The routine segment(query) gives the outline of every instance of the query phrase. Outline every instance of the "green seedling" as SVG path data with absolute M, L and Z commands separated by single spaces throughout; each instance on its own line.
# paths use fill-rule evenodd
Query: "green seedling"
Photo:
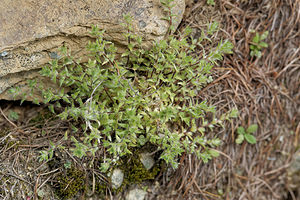
M 241 144 L 245 139 L 248 143 L 252 144 L 255 144 L 256 143 L 256 139 L 254 135 L 252 134 L 255 132 L 256 132 L 258 127 L 257 124 L 254 124 L 250 125 L 245 131 L 244 127 L 241 126 L 237 128 L 238 138 L 237 136 L 236 143 L 239 144 Z
M 213 0 L 207 0 L 207 4 L 210 5 L 214 6 L 215 5 L 215 1 Z
M 16 112 L 11 110 L 9 113 L 8 118 L 13 121 L 17 121 L 19 118 L 19 114 Z
M 261 52 L 262 48 L 266 48 L 268 47 L 268 43 L 261 41 L 266 39 L 269 33 L 270 32 L 266 31 L 264 33 L 260 35 L 258 32 L 256 32 L 254 37 L 253 38 L 251 44 L 250 42 L 250 47 L 251 51 L 250 54 L 252 57 L 254 56 L 258 58 L 260 58 L 262 54 Z

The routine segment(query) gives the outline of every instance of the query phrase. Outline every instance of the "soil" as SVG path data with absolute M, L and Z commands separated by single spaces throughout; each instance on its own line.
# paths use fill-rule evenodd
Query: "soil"
M 193 30 L 192 34 L 196 38 L 200 36 L 201 32 L 210 22 L 217 21 L 221 26 L 221 31 L 212 37 L 229 39 L 234 45 L 233 54 L 225 56 L 223 62 L 213 69 L 214 81 L 205 87 L 199 95 L 199 99 L 205 100 L 216 106 L 219 115 L 233 108 L 237 107 L 240 113 L 239 118 L 225 125 L 225 129 L 208 133 L 207 137 L 219 137 L 224 142 L 218 150 L 221 156 L 205 164 L 192 155 L 183 155 L 180 159 L 181 166 L 175 172 L 167 168 L 153 180 L 140 184 L 148 193 L 145 199 L 195 199 L 212 200 L 216 199 L 237 200 L 293 200 L 300 199 L 300 169 L 299 165 L 300 130 L 300 2 L 296 0 L 215 0 L 215 6 L 208 6 L 206 0 L 187 1 L 187 8 L 183 20 L 175 34 L 179 34 L 185 27 L 190 26 Z M 91 168 L 84 165 L 89 162 L 89 157 L 81 160 L 73 157 L 69 152 L 63 150 L 55 151 L 53 159 L 46 162 L 39 162 L 40 151 L 50 149 L 49 141 L 61 142 L 65 133 L 70 128 L 68 124 L 57 119 L 43 106 L 36 106 L 27 101 L 20 106 L 20 102 L 0 101 L 0 199 L 64 199 L 57 196 L 57 188 L 59 184 L 59 178 L 70 172 L 65 164 L 69 162 L 76 168 L 76 176 L 86 178 L 83 182 L 89 189 L 87 193 L 81 192 L 82 187 L 75 184 L 75 196 L 71 199 L 124 199 L 127 189 L 114 196 L 112 191 L 106 188 L 103 196 L 93 196 L 94 186 L 93 181 L 97 178 L 107 185 L 108 180 L 95 168 Z M 251 144 L 244 142 L 239 145 L 234 142 L 237 136 L 236 129 L 240 126 L 247 127 L 252 124 L 258 124 L 258 131 L 254 133 L 257 143 Z M 251 30 L 261 33 L 269 30 L 269 35 L 264 41 L 269 45 L 262 49 L 262 56 L 258 58 L 250 56 L 250 45 L 254 34 Z M 67 189 L 74 179 L 71 179 L 66 186 L 62 190 Z M 14 113 L 18 113 L 18 119 L 14 118 Z

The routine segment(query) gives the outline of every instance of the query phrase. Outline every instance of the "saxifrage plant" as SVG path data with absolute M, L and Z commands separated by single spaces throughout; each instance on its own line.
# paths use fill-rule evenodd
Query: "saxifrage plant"
M 37 87 L 36 82 L 31 82 L 32 91 L 40 88 L 45 104 L 49 105 L 50 110 L 55 113 L 63 120 L 70 120 L 73 124 L 73 129 L 78 132 L 82 130 L 83 141 L 73 137 L 66 136 L 67 140 L 71 139 L 74 145 L 71 149 L 73 155 L 82 158 L 88 151 L 95 157 L 99 151 L 104 157 L 101 167 L 105 172 L 122 157 L 133 153 L 131 149 L 141 147 L 148 143 L 157 146 L 157 151 L 161 152 L 160 158 L 174 168 L 178 168 L 178 158 L 182 153 L 195 154 L 205 162 L 219 154 L 212 149 L 221 144 L 221 140 L 217 138 L 208 139 L 205 134 L 216 126 L 222 126 L 224 121 L 237 116 L 237 109 L 224 114 L 218 119 L 215 115 L 215 107 L 208 105 L 206 101 L 201 101 L 198 96 L 200 89 L 213 80 L 209 72 L 222 58 L 223 54 L 232 53 L 232 44 L 228 41 L 221 41 L 207 53 L 201 43 L 213 43 L 208 36 L 217 31 L 217 23 L 208 26 L 207 34 L 203 31 L 200 39 L 194 39 L 190 35 L 191 29 L 187 28 L 184 33 L 177 37 L 170 35 L 172 28 L 172 0 L 163 0 L 162 4 L 169 15 L 166 19 L 171 25 L 169 33 L 164 40 L 154 43 L 152 48 L 147 50 L 142 47 L 143 38 L 133 33 L 130 16 L 125 16 L 125 20 L 127 47 L 123 55 L 117 55 L 117 49 L 112 42 L 106 41 L 103 37 L 104 31 L 99 31 L 97 27 L 93 27 L 91 34 L 97 37 L 96 42 L 90 42 L 87 47 L 90 53 L 88 63 L 84 64 L 74 59 L 66 47 L 62 47 L 60 55 L 41 70 L 41 75 L 49 78 L 58 85 L 60 89 Z M 47 152 L 53 152 L 53 145 L 50 151 L 43 151 L 41 159 L 48 160 Z M 203 49 L 201 56 L 195 53 L 197 48 Z M 77 124 L 82 124 L 78 128 Z

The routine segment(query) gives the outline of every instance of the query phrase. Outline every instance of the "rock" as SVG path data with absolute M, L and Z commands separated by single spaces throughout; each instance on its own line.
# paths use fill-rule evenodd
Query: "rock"
M 133 26 L 137 34 L 144 36 L 143 46 L 148 47 L 154 41 L 158 41 L 164 37 L 167 31 L 169 24 L 161 18 L 165 15 L 159 0 L 82 0 L 76 1 L 62 0 L 58 1 L 54 0 L 1 0 L 0 8 L 1 12 L 0 19 L 0 99 L 12 99 L 12 96 L 7 93 L 8 88 L 16 85 L 25 86 L 25 79 L 31 79 L 38 76 L 37 69 L 49 62 L 50 58 L 55 57 L 58 48 L 64 45 L 70 48 L 75 58 L 82 57 L 87 53 L 85 49 L 87 42 L 93 39 L 89 34 L 92 25 L 96 25 L 101 29 L 106 29 L 105 38 L 114 42 L 119 45 L 126 44 L 123 34 L 126 30 L 120 25 L 123 21 L 123 14 L 130 14 L 133 18 Z M 177 16 L 173 24 L 176 29 L 182 18 L 185 7 L 185 0 L 175 0 L 173 11 Z
M 155 163 L 155 162 L 152 156 L 148 153 L 141 153 L 140 156 L 140 160 L 146 169 L 149 170 L 152 168 Z
M 287 170 L 288 180 L 288 187 L 294 190 L 297 190 L 297 192 L 300 192 L 300 150 L 293 155 L 293 159 L 291 163 L 291 164 Z
M 119 188 L 122 184 L 123 183 L 124 175 L 123 171 L 119 169 L 114 169 L 112 173 L 111 178 L 112 187 L 115 189 Z
M 144 200 L 146 195 L 147 195 L 147 192 L 143 190 L 136 188 L 134 189 L 129 191 L 129 192 L 126 196 L 126 200 Z

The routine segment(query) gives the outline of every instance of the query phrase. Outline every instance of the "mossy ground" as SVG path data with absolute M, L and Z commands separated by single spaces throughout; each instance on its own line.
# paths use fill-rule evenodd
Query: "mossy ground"
M 95 177 L 95 194 L 100 198 L 104 198 L 107 194 L 109 190 L 116 194 L 121 192 L 128 187 L 133 184 L 140 184 L 146 181 L 150 180 L 154 180 L 163 168 L 163 162 L 161 161 L 157 162 L 149 171 L 143 165 L 140 160 L 139 154 L 145 150 L 145 148 L 141 149 L 135 149 L 134 154 L 125 157 L 120 160 L 118 165 L 113 168 L 120 168 L 124 173 L 124 180 L 120 188 L 116 189 L 112 189 L 109 183 L 108 183 L 96 176 Z M 66 169 L 58 175 L 57 174 L 55 189 L 56 193 L 60 198 L 64 199 L 68 199 L 73 197 L 79 194 L 87 194 L 89 189 L 90 191 L 93 185 L 86 184 L 87 177 L 92 177 L 83 170 L 73 166 L 69 169 Z M 53 167 L 53 161 L 49 161 L 49 165 Z M 147 144 L 148 150 L 152 150 L 151 146 Z M 59 167 L 56 164 L 55 167 Z
M 118 193 L 122 191 L 127 187 L 133 184 L 140 184 L 145 181 L 152 180 L 156 179 L 155 178 L 163 168 L 163 161 L 158 162 L 149 170 L 146 169 L 143 165 L 140 160 L 140 156 L 139 155 L 141 151 L 138 150 L 136 153 L 130 156 L 123 158 L 120 163 L 120 164 L 115 167 L 121 169 L 124 173 L 124 179 L 123 183 L 119 189 L 115 190 L 115 193 Z
M 61 175 L 57 177 L 58 185 L 56 188 L 57 195 L 63 199 L 67 199 L 71 198 L 76 195 L 80 192 L 83 192 L 85 189 L 85 176 L 84 172 L 80 170 L 73 167 L 71 169 L 67 169 L 65 173 L 63 171 Z

